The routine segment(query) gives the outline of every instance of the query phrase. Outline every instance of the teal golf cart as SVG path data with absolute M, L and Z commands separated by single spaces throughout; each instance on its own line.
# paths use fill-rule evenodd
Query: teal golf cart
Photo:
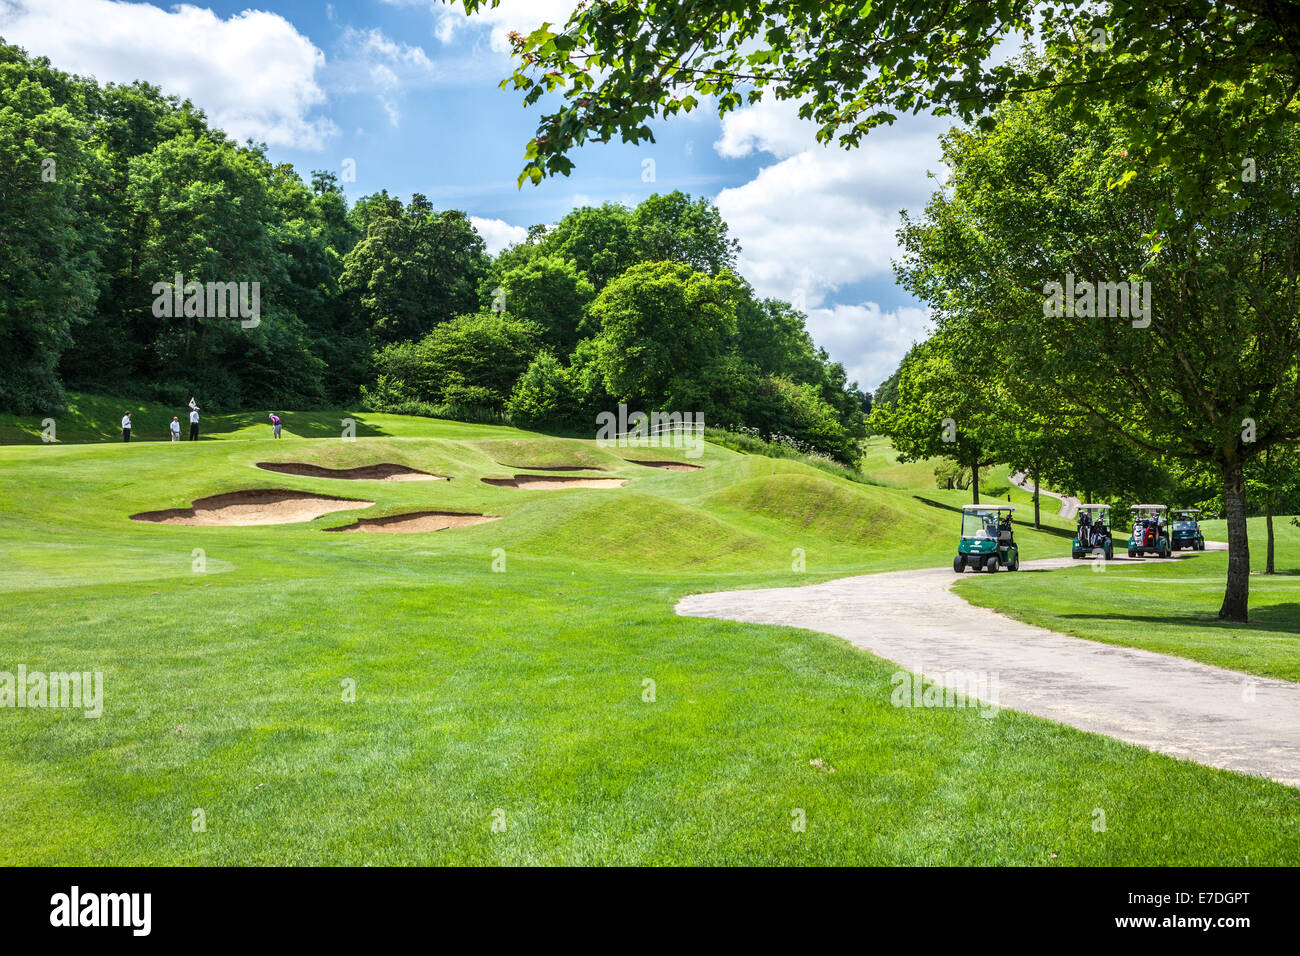
M 1079 504 L 1078 509 L 1078 521 L 1072 547 L 1072 557 L 1077 560 L 1090 555 L 1102 555 L 1107 562 L 1113 558 L 1113 543 L 1111 533 L 1110 508 L 1109 504 Z
M 1131 511 L 1133 515 L 1133 529 L 1128 542 L 1128 557 L 1141 557 L 1151 553 L 1163 558 L 1171 557 L 1172 550 L 1166 518 L 1167 507 L 1163 505 L 1141 504 L 1132 506 Z
M 1178 551 L 1188 549 L 1199 551 L 1205 551 L 1205 540 L 1196 516 L 1200 513 L 1198 509 L 1179 509 L 1173 511 L 1172 528 L 1172 549 Z
M 954 572 L 961 573 L 968 567 L 976 571 L 994 572 L 1002 568 L 1012 571 L 1019 570 L 1018 548 L 1014 541 L 1011 514 L 1017 509 L 1009 505 L 969 505 L 963 505 L 961 537 L 953 565 Z

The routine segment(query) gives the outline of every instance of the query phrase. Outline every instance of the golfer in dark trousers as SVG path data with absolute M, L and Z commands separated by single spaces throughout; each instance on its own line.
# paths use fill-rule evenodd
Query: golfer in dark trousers
M 190 413 L 190 423 L 189 440 L 193 441 L 198 439 L 199 425 L 199 412 L 196 407 L 192 407 Z
M 124 442 L 129 442 L 131 435 L 131 425 L 130 414 L 128 411 L 123 417 L 121 423 Z

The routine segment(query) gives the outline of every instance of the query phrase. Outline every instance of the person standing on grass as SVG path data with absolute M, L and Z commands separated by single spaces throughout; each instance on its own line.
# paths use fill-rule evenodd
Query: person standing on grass
M 281 438 L 281 432 L 282 420 L 275 414 L 271 412 L 269 416 L 273 429 L 273 438 L 277 439 Z
M 126 412 L 121 421 L 123 437 L 123 442 L 129 442 L 131 437 L 131 422 L 130 413 Z
M 190 422 L 189 437 L 190 442 L 198 440 L 199 424 L 199 409 L 194 403 L 193 398 L 190 399 L 190 411 L 189 418 Z
M 176 442 L 180 441 L 180 424 L 177 416 L 173 416 L 169 428 L 171 441 Z

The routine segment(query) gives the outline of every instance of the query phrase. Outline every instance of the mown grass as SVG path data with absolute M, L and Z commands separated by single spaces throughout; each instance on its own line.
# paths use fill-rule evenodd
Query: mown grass
M 897 710 L 890 703 L 892 665 L 824 634 L 674 616 L 673 603 L 688 592 L 794 583 L 950 561 L 965 493 L 864 486 L 789 460 L 754 457 L 707 445 L 700 472 L 661 472 L 618 460 L 673 456 L 429 420 L 367 415 L 378 436 L 356 439 L 290 437 L 274 443 L 259 425 L 234 422 L 222 441 L 0 447 L 0 669 L 103 670 L 106 710 L 97 720 L 70 711 L 0 709 L 0 864 L 121 863 L 738 863 L 1279 864 L 1300 861 L 1300 796 L 1293 788 L 1179 761 L 1011 711 L 990 722 L 973 710 Z M 224 528 L 148 525 L 127 519 L 134 512 L 189 505 L 198 496 L 255 487 L 284 487 L 374 500 L 375 506 L 297 525 Z M 623 489 L 530 491 L 488 486 L 478 479 L 514 466 L 594 464 L 630 481 Z M 432 508 L 502 515 L 491 523 L 426 535 L 330 535 L 321 530 L 371 516 Z M 449 483 L 350 482 L 272 474 L 254 466 L 261 460 L 301 460 L 337 467 L 390 461 L 453 477 Z M 1026 558 L 1060 552 L 1063 523 L 1052 518 L 1043 532 L 1018 531 Z M 285 419 L 334 428 L 339 412 Z M 997 575 L 984 584 L 1008 586 L 1035 575 Z M 1092 831 L 1094 808 L 1106 808 L 1107 832 Z M 206 832 L 193 831 L 194 810 L 205 811 Z
M 1244 625 L 1220 621 L 1217 616 L 1223 598 L 1227 565 L 1227 552 L 1183 553 L 1176 563 L 1145 563 L 1111 562 L 1100 574 L 1086 561 L 1079 568 L 1045 573 L 1025 572 L 1008 581 L 965 580 L 956 589 L 967 600 L 1028 622 L 1079 637 L 1151 650 L 1262 676 L 1300 681 L 1300 531 L 1286 518 L 1275 519 L 1277 575 L 1264 576 L 1265 534 L 1263 518 L 1249 520 L 1253 572 L 1250 584 L 1250 622 Z M 1209 521 L 1202 523 L 1208 540 L 1226 540 L 1224 521 Z

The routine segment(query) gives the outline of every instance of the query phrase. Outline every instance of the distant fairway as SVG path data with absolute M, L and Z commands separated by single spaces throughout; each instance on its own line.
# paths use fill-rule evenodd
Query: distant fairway
M 934 491 L 924 464 L 878 476 L 900 487 L 853 483 L 796 461 L 747 456 L 708 444 L 698 471 L 665 471 L 625 460 L 682 460 L 679 449 L 609 448 L 502 428 L 394 416 L 280 412 L 286 421 L 280 443 L 257 414 L 204 418 L 211 442 L 132 442 L 42 445 L 34 421 L 0 420 L 0 436 L 33 443 L 0 447 L 0 670 L 103 670 L 104 716 L 89 720 L 74 710 L 0 709 L 0 864 L 742 863 L 1279 864 L 1300 861 L 1300 793 L 1278 784 L 1189 764 L 1013 712 L 982 720 L 975 709 L 899 709 L 890 705 L 892 665 L 824 634 L 674 616 L 673 605 L 685 593 L 812 582 L 856 573 L 949 564 L 965 492 Z M 204 497 L 273 488 L 374 501 L 373 506 L 276 526 L 208 527 L 131 522 L 135 513 L 188 508 Z M 430 512 L 499 516 L 499 520 L 415 534 L 325 534 L 361 520 Z M 279 460 L 347 470 L 388 462 L 450 481 L 369 481 L 268 472 L 257 464 Z M 1089 586 L 1172 573 L 1152 565 L 1090 577 L 1089 571 L 993 576 L 977 585 L 986 594 L 1059 581 Z M 570 467 L 627 481 L 621 488 L 493 487 L 480 479 Z M 1045 531 L 1017 530 L 1026 558 L 1069 553 L 1069 526 L 1044 502 Z M 102 428 L 92 417 L 71 417 L 59 438 L 89 442 Z M 1217 556 L 1201 556 L 1183 573 L 1213 578 Z M 116 421 L 118 402 L 80 397 Z M 357 440 L 339 440 L 342 418 L 355 418 Z M 1093 832 L 1094 808 L 1105 808 L 1107 831 Z M 195 809 L 203 809 L 206 832 L 192 829 Z

